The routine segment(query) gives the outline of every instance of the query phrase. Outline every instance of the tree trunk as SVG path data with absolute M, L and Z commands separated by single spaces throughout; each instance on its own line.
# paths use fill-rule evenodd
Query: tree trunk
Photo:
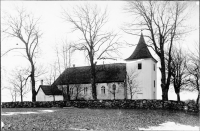
M 168 90 L 165 85 L 161 84 L 162 90 L 162 100 L 164 101 L 168 101 Z
M 179 103 L 180 99 L 180 84 L 178 83 L 174 80 L 174 89 L 177 96 L 177 100 Z
M 16 90 L 15 92 L 15 96 L 14 97 L 16 103 Z
M 29 61 L 31 65 L 31 72 L 30 76 L 31 78 L 32 92 L 32 102 L 35 102 L 36 101 L 36 97 L 35 84 L 35 69 L 34 64 L 31 58 L 29 57 Z M 29 56 L 28 53 L 26 54 Z
M 20 87 L 21 85 L 20 92 L 21 102 L 23 102 L 23 98 L 22 91 L 22 81 L 21 83 Z
M 131 96 L 130 94 L 131 98 L 132 101 L 132 97 L 133 97 L 131 92 Z
M 70 101 L 70 93 L 69 88 L 69 84 L 67 84 L 67 97 L 66 95 L 67 99 L 66 97 L 67 101 Z
M 35 80 L 34 76 L 32 77 L 31 75 L 32 88 L 32 102 L 35 102 L 36 101 L 36 97 L 35 84 Z
M 198 96 L 196 100 L 196 105 L 200 105 L 199 104 L 200 93 L 199 91 Z
M 32 65 L 31 79 L 32 87 L 32 102 L 35 102 L 36 101 L 36 97 L 35 84 L 35 80 L 34 71 L 35 73 L 34 65 Z
M 94 100 L 97 100 L 96 85 L 96 75 L 95 66 L 94 62 L 91 66 L 91 70 L 92 78 L 91 76 L 92 90 L 92 96 Z
M 166 77 L 165 68 L 164 63 L 165 65 L 164 61 L 163 63 L 161 59 L 161 67 L 163 68 L 160 68 L 161 74 L 161 81 L 162 95 L 162 99 L 163 101 L 167 101 L 168 99 L 168 91 L 169 87 L 166 83 Z
M 63 86 L 62 84 L 62 91 L 63 101 L 66 101 L 66 99 Z
M 130 89 L 130 93 L 131 101 L 133 97 L 133 93 L 131 87 L 129 87 Z
M 53 101 L 55 101 L 55 95 L 53 95 Z
M 176 93 L 177 97 L 177 101 L 180 102 L 180 93 Z
M 23 102 L 23 97 L 21 93 L 21 102 Z

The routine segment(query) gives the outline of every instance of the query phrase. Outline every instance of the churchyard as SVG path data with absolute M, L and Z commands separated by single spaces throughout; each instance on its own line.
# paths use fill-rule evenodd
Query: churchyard
M 199 130 L 199 118 L 198 114 L 194 113 L 188 113 L 179 111 L 157 110 L 133 109 L 95 109 L 81 108 L 69 107 L 67 108 L 2 108 L 2 120 L 4 124 L 3 130 L 54 130 L 77 131 L 75 130 L 84 131 L 121 131 L 144 130 L 152 129 L 157 130 Z

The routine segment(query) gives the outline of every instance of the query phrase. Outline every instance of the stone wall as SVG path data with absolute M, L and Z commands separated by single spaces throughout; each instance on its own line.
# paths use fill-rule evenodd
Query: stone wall
M 59 101 L 31 102 L 2 102 L 2 108 L 42 108 L 61 107 L 68 107 L 87 108 L 101 108 L 120 109 L 155 109 L 172 110 L 176 110 L 192 112 L 198 113 L 199 112 L 199 108 L 194 103 L 190 103 L 180 102 L 169 100 L 170 101 L 154 100 L 148 100 L 144 99 L 142 100 L 103 100 L 97 101 L 91 100 L 85 101 L 87 100 L 71 101 L 67 102 L 63 101 Z

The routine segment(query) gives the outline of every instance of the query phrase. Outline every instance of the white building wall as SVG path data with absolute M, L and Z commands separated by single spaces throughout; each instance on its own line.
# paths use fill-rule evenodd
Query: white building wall
M 55 95 L 55 101 L 63 101 L 63 96 L 61 95 Z
M 38 92 L 36 97 L 36 101 L 53 101 L 54 100 L 53 95 L 45 95 L 41 88 L 40 88 Z M 55 101 L 58 101 L 63 100 L 63 96 L 61 95 L 55 95 Z
M 97 99 L 114 99 L 114 94 L 113 87 L 114 83 L 116 86 L 115 95 L 115 99 L 123 99 L 125 98 L 124 93 L 124 83 L 122 82 L 115 82 L 111 83 L 98 83 L 97 86 Z M 102 86 L 106 87 L 105 88 L 105 94 L 103 94 L 101 90 Z
M 114 94 L 111 92 L 113 92 L 112 88 L 114 83 L 116 85 L 115 98 L 116 99 L 123 99 L 125 98 L 124 93 L 124 82 L 114 82 L 112 83 L 98 83 L 96 84 L 97 92 L 97 99 L 114 99 Z M 83 98 L 87 100 L 92 99 L 92 91 L 91 84 L 79 84 L 81 85 L 77 85 L 79 89 L 80 88 L 79 92 L 81 89 L 81 91 L 78 95 L 78 99 Z M 71 98 L 72 100 L 76 98 L 77 97 L 75 97 L 77 93 L 76 91 L 76 85 L 72 84 L 71 85 L 70 83 L 69 88 L 73 88 L 73 95 L 71 95 Z M 105 88 L 105 93 L 104 95 L 101 91 L 101 87 L 104 86 Z M 86 94 L 84 94 L 84 87 L 87 87 L 88 89 Z M 64 85 L 64 89 L 65 88 L 68 86 Z M 60 87 L 59 89 L 61 89 Z M 66 92 L 66 89 L 65 90 Z
M 138 76 L 136 80 L 138 83 L 139 87 L 141 90 L 141 91 L 136 93 L 133 97 L 133 99 L 155 99 L 156 91 L 156 70 L 154 71 L 153 67 L 154 63 L 156 66 L 156 63 L 151 59 L 140 59 L 142 60 L 131 61 L 127 61 L 126 67 L 127 69 L 127 73 L 130 74 L 134 71 L 135 72 L 137 72 Z M 138 63 L 141 63 L 142 65 L 142 69 L 138 70 Z M 128 93 L 128 99 L 130 99 L 130 93 Z M 155 89 L 154 88 L 154 79 L 155 81 Z M 154 92 L 154 90 L 155 91 L 155 95 Z M 154 68 L 156 69 L 156 67 Z
M 153 90 L 152 95 L 152 99 L 157 99 L 156 95 L 157 97 L 157 65 L 154 61 L 150 61 L 152 62 L 152 67 L 153 65 L 152 70 L 153 68 L 152 73 L 152 81 L 153 81 L 152 85 L 153 83 L 152 88 L 152 92 Z M 155 64 L 155 68 L 154 66 Z M 154 82 L 155 80 L 155 84 Z
M 53 96 L 49 95 L 45 95 L 44 99 L 45 97 L 44 101 L 53 101 Z
M 78 98 L 83 98 L 87 100 L 92 99 L 92 95 L 91 84 L 80 84 L 76 85 L 74 84 L 70 84 L 69 86 L 69 90 L 71 88 L 73 88 L 73 94 L 71 96 L 72 101 L 74 99 L 75 99 L 77 93 L 77 89 L 76 87 L 77 85 L 79 89 L 78 94 Z M 87 92 L 84 92 L 84 87 L 87 87 Z M 66 86 L 68 85 L 64 85 L 64 88 L 68 87 Z M 66 88 L 65 91 L 67 91 Z
M 44 101 L 45 99 L 45 95 L 41 88 L 40 88 L 36 96 L 36 101 Z

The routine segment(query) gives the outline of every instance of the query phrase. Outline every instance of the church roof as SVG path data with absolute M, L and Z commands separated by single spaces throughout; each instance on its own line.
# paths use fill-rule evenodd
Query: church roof
M 52 88 L 51 85 L 40 85 L 37 91 L 37 94 L 39 90 L 41 87 L 41 89 L 44 93 L 46 95 L 62 95 L 62 91 L 61 91 L 57 88 Z
M 117 63 L 113 64 L 108 64 L 100 65 L 96 65 L 96 82 L 99 83 L 119 82 L 123 82 L 125 80 L 126 76 L 126 64 L 124 63 Z M 53 86 L 56 85 L 66 85 L 69 81 L 69 84 L 87 84 L 91 83 L 91 79 L 90 66 L 86 66 L 82 67 L 74 67 L 66 69 L 56 80 L 53 84 Z
M 140 59 L 151 58 L 155 60 L 157 62 L 153 57 L 148 49 L 146 44 L 142 33 L 141 34 L 141 35 L 138 43 L 134 51 L 131 55 L 131 56 L 124 60 L 133 60 Z

